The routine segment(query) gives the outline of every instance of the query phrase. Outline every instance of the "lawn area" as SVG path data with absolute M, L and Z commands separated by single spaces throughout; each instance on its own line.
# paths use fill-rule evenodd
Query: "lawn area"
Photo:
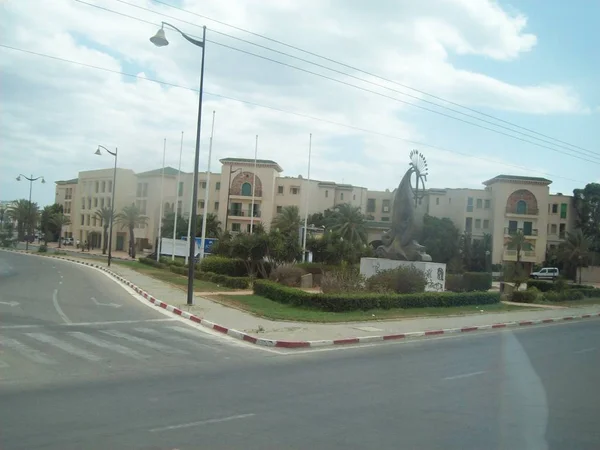
M 570 301 L 560 302 L 546 302 L 542 301 L 535 303 L 546 305 L 553 305 L 569 307 L 577 307 L 593 305 L 600 305 L 600 297 L 598 298 L 588 298 L 581 300 Z
M 160 269 L 149 266 L 138 261 L 121 261 L 113 260 L 113 263 L 125 266 L 138 272 L 183 289 L 187 289 L 187 277 L 182 275 L 176 274 L 166 269 Z M 209 292 L 232 291 L 232 289 L 214 284 L 216 283 L 194 279 L 194 290 L 198 292 Z
M 529 310 L 533 308 L 526 305 L 522 306 L 499 304 L 490 305 L 438 308 L 427 308 L 395 309 L 385 310 L 381 309 L 366 311 L 354 311 L 337 313 L 320 311 L 281 304 L 257 295 L 230 295 L 223 294 L 208 297 L 212 300 L 228 306 L 247 311 L 257 316 L 267 319 L 306 322 L 345 322 L 392 319 L 429 316 L 443 316 L 476 314 L 495 313 L 519 310 Z

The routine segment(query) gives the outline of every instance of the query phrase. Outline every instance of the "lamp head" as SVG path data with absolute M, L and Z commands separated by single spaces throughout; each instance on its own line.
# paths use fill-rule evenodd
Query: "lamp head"
M 98 148 L 94 154 L 96 155 L 100 155 L 102 154 L 100 149 L 98 146 Z
M 45 184 L 45 180 L 42 176 L 41 183 L 44 184 Z
M 165 33 L 163 27 L 161 27 L 156 33 L 155 35 L 150 38 L 150 40 L 155 46 L 160 47 L 167 46 L 169 43 L 167 39 L 166 38 Z
M 16 181 L 21 181 L 21 176 L 19 175 L 16 179 Z

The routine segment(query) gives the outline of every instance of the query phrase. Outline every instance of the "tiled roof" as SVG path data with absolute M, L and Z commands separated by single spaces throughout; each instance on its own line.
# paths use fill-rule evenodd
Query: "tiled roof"
M 496 182 L 507 181 L 518 181 L 542 183 L 550 184 L 552 181 L 548 179 L 541 177 L 533 177 L 513 175 L 502 174 L 484 182 L 483 184 L 487 186 Z
M 162 168 L 144 172 L 137 174 L 138 177 L 153 176 L 161 176 L 162 174 Z M 164 168 L 164 174 L 167 176 L 176 176 L 179 172 L 178 170 L 172 167 L 168 166 Z M 181 172 L 182 174 L 185 172 Z
M 78 178 L 74 178 L 76 179 L 64 180 L 57 181 L 54 183 L 60 185 L 71 184 L 77 184 L 78 182 Z
M 228 163 L 249 164 L 254 164 L 255 160 L 248 158 L 241 158 L 227 157 L 229 158 L 224 158 L 219 161 L 222 163 Z M 279 164 L 272 160 L 261 159 L 257 159 L 256 162 L 258 164 L 265 165 L 274 166 L 278 172 L 282 172 L 283 170 Z

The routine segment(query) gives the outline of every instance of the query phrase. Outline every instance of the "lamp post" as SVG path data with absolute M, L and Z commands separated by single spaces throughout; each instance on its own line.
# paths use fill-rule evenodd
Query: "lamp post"
M 109 268 L 111 264 L 112 254 L 112 242 L 115 205 L 116 178 L 117 166 L 117 160 L 118 150 L 115 146 L 115 151 L 113 152 L 101 145 L 98 145 L 98 148 L 95 153 L 97 155 L 102 155 L 101 148 L 114 157 L 114 163 L 113 176 L 111 198 L 111 211 L 109 231 L 108 255 L 107 262 Z
M 231 178 L 232 174 L 238 172 L 240 172 L 244 169 L 240 168 L 233 170 L 233 166 L 230 166 L 229 170 L 228 187 L 227 191 L 226 208 L 226 213 L 224 230 L 227 231 L 228 218 L 229 214 L 229 204 L 230 196 Z
M 21 176 L 30 182 L 29 196 L 28 211 L 28 216 L 27 220 L 28 224 L 28 227 L 31 228 L 31 204 L 32 190 L 32 186 L 33 182 L 39 180 L 37 179 L 41 179 L 41 183 L 44 184 L 45 180 L 43 176 L 39 176 L 35 178 L 34 178 L 32 174 L 30 178 L 22 174 L 18 174 L 20 175 L 16 178 L 17 181 L 21 181 Z M 29 238 L 27 235 L 26 240 L 26 251 L 28 250 Z
M 192 197 L 191 221 L 190 225 L 192 230 L 196 231 L 197 221 L 198 174 L 199 166 L 199 160 L 201 129 L 202 105 L 203 92 L 206 31 L 206 26 L 203 27 L 203 34 L 201 42 L 189 36 L 174 26 L 163 21 L 161 27 L 157 33 L 149 39 L 155 46 L 160 47 L 166 46 L 169 43 L 165 36 L 164 27 L 166 26 L 178 32 L 186 40 L 202 49 L 199 94 L 199 98 L 195 152 Z M 192 306 L 194 297 L 193 292 L 195 251 L 196 243 L 195 239 L 189 239 L 188 289 L 187 290 L 187 304 Z

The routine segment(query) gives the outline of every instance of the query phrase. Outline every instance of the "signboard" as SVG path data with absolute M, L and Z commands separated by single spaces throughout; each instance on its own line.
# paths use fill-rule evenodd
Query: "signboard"
M 175 240 L 168 238 L 161 238 L 161 244 L 160 251 L 161 255 L 166 255 L 171 256 L 173 252 L 173 242 L 175 243 L 174 256 L 185 257 L 189 255 L 189 248 L 187 242 L 184 240 Z M 197 243 L 195 251 L 196 256 L 200 251 L 199 244 Z
M 219 240 L 215 238 L 205 238 L 204 243 L 204 253 L 207 254 L 211 254 L 212 252 L 212 248 L 215 243 Z M 202 239 L 201 237 L 196 237 L 195 239 L 198 250 L 198 254 L 201 247 L 202 243 Z M 187 237 L 183 237 L 180 239 L 184 242 L 188 241 L 187 240 Z

